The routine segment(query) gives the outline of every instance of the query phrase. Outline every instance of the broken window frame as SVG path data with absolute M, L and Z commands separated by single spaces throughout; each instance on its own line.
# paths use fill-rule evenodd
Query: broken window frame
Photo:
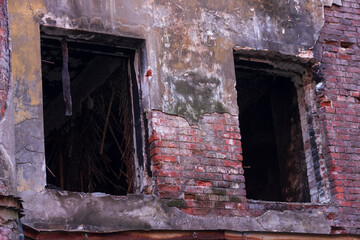
M 146 118 L 144 112 L 144 106 L 143 102 L 141 84 L 144 80 L 143 78 L 146 67 L 146 52 L 144 39 L 138 39 L 100 33 L 66 29 L 40 25 L 40 38 L 49 38 L 58 39 L 60 45 L 60 40 L 65 38 L 69 41 L 80 43 L 89 43 L 101 46 L 106 46 L 126 50 L 128 54 L 125 57 L 122 51 L 114 53 L 108 53 L 109 55 L 128 58 L 127 62 L 128 78 L 130 90 L 131 104 L 131 114 L 132 120 L 131 124 L 132 130 L 132 144 L 133 166 L 133 193 L 142 193 L 143 183 L 149 175 L 146 170 L 149 169 L 146 152 L 146 133 L 145 129 L 146 123 Z M 46 175 L 51 174 L 47 169 Z M 44 164 L 46 164 L 46 160 L 44 155 Z M 65 109 L 58 110 L 64 112 Z
M 272 52 L 257 50 L 252 50 L 235 47 L 233 51 L 234 61 L 234 70 L 236 69 L 236 61 L 240 60 L 249 62 L 262 63 L 273 66 L 273 70 L 267 70 L 276 75 L 282 77 L 290 78 L 296 88 L 302 135 L 304 149 L 307 177 L 310 195 L 310 203 L 325 203 L 329 201 L 329 182 L 326 176 L 325 160 L 323 158 L 323 150 L 320 144 L 323 139 L 321 129 L 321 124 L 318 118 L 316 101 L 315 86 L 315 82 L 312 75 L 311 67 L 316 64 L 314 59 L 304 59 L 297 57 L 285 55 L 276 52 Z M 248 199 L 248 201 L 261 202 L 272 202 L 265 200 L 256 200 Z M 295 202 L 289 202 L 290 204 Z M 234 76 L 236 75 L 234 71 Z M 246 186 L 246 178 L 245 183 Z

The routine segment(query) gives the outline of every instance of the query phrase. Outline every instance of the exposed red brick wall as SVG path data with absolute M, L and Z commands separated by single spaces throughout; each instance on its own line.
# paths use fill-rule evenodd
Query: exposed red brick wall
M 349 233 L 360 233 L 360 51 L 359 47 L 360 39 L 360 3 L 356 0 L 343 0 L 343 6 L 339 6 L 325 7 L 325 24 L 319 41 L 318 50 L 318 60 L 322 63 L 321 68 L 324 80 L 325 88 L 318 93 L 318 99 L 320 107 L 321 119 L 324 123 L 326 139 L 325 140 L 325 158 L 327 167 L 329 171 L 330 188 L 332 209 L 328 214 L 328 218 L 333 228 L 334 233 L 348 232 Z
M 157 186 L 156 192 L 162 199 L 171 199 L 170 204 L 183 209 L 187 213 L 199 215 L 211 214 L 224 215 L 243 215 L 246 208 L 245 189 L 242 165 L 241 147 L 238 118 L 227 114 L 205 114 L 197 126 L 190 126 L 186 120 L 180 117 L 169 115 L 159 112 L 152 112 L 149 121 L 152 128 L 152 134 L 149 139 L 153 175 Z
M 19 239 L 18 222 L 14 220 L 13 221 L 7 220 L 9 221 L 4 221 L 0 220 L 0 240 L 8 240 Z M 0 211 L 0 215 L 1 217 L 1 213 Z
M 0 227 L 0 239 L 2 240 L 6 240 L 11 239 L 10 237 L 12 232 L 11 228 L 4 227 Z
M 155 111 L 149 115 L 148 119 L 152 134 L 149 138 L 152 170 L 156 185 L 156 194 L 163 199 L 169 199 L 169 206 L 175 206 L 190 214 L 197 215 L 247 216 L 259 216 L 269 210 L 308 210 L 319 209 L 324 210 L 324 205 L 311 203 L 284 203 L 247 200 L 242 165 L 241 143 L 238 117 L 227 114 L 220 114 L 216 113 L 204 115 L 198 124 L 191 126 L 184 118 Z
M 171 204 L 182 209 L 187 213 L 199 215 L 213 214 L 231 216 L 239 216 L 243 215 L 256 216 L 263 214 L 266 210 L 296 210 L 319 209 L 324 210 L 331 225 L 333 233 L 360 233 L 360 56 L 359 44 L 360 40 L 360 5 L 355 1 L 343 1 L 343 6 L 325 7 L 325 24 L 319 39 L 316 51 L 318 60 L 321 62 L 322 84 L 318 85 L 317 96 L 319 116 L 315 113 L 314 130 L 317 135 L 324 134 L 319 147 L 321 182 L 324 189 L 330 188 L 330 203 L 322 204 L 327 198 L 325 193 L 323 201 L 320 196 L 320 203 L 283 203 L 252 201 L 246 199 L 245 186 L 242 167 L 241 140 L 237 116 L 232 116 L 228 114 L 205 114 L 198 124 L 191 126 L 185 119 L 155 111 L 148 117 L 152 134 L 149 139 L 153 175 L 156 182 L 156 192 L 162 199 L 169 199 Z M 313 87 L 312 83 L 304 86 L 304 90 L 308 86 Z M 313 111 L 317 112 L 315 104 Z
M 7 96 L 9 90 L 10 76 L 10 59 L 9 36 L 8 16 L 7 9 L 7 0 L 0 0 L 0 120 L 2 119 L 5 113 L 6 108 Z

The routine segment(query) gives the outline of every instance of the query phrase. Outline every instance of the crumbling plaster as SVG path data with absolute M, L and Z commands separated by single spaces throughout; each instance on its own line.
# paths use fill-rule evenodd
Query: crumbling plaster
M 342 6 L 342 0 L 324 0 L 324 6 L 326 6 L 330 7 L 334 4 L 339 5 L 337 6 Z
M 10 27 L 11 31 L 12 45 L 15 50 L 12 56 L 13 67 L 15 123 L 15 153 L 17 173 L 17 188 L 18 192 L 29 191 L 41 191 L 45 185 L 45 168 L 44 155 L 42 101 L 41 61 L 40 56 L 40 36 L 38 24 L 33 21 L 33 9 L 39 7 L 39 2 L 33 1 L 31 3 L 20 1 L 9 1 Z
M 64 28 L 79 29 L 146 39 L 146 43 L 149 68 L 153 70 L 154 76 L 149 84 L 152 92 L 160 92 L 165 94 L 151 94 L 151 107 L 171 113 L 180 113 L 173 107 L 177 104 L 189 105 L 189 99 L 184 99 L 184 95 L 179 93 L 173 83 L 184 80 L 184 76 L 190 73 L 196 76 L 191 80 L 216 78 L 220 82 L 218 91 L 213 91 L 213 97 L 218 100 L 231 115 L 237 113 L 232 51 L 233 46 L 248 47 L 254 49 L 270 50 L 280 52 L 284 54 L 295 55 L 308 50 L 314 45 L 323 23 L 323 10 L 321 1 L 287 1 L 283 0 L 261 1 L 197 1 L 193 0 L 181 1 L 161 0 L 131 1 L 44 1 L 36 0 L 22 5 L 23 1 L 13 1 L 22 3 L 18 12 L 27 15 L 30 23 L 21 22 L 35 28 L 39 23 Z M 197 108 L 183 113 L 185 117 L 191 119 L 191 115 L 201 115 L 202 111 Z M 210 112 L 218 110 L 215 103 L 205 111 Z M 34 34 L 28 34 L 26 38 L 36 37 L 34 29 L 27 29 Z M 32 101 L 37 101 L 32 97 Z
M 16 195 L 16 170 L 14 154 L 15 152 L 14 128 L 10 127 L 14 125 L 13 107 L 12 100 L 13 94 L 11 89 L 8 93 L 7 104 L 7 110 L 3 118 L 0 122 L 0 195 Z
M 64 1 L 42 0 L 11 0 L 9 4 L 11 35 L 13 44 L 13 63 L 16 153 L 17 171 L 17 188 L 19 195 L 25 199 L 25 207 L 27 215 L 24 222 L 34 222 L 35 218 L 47 217 L 57 204 L 66 207 L 67 202 L 63 202 L 57 197 L 48 197 L 49 193 L 44 188 L 46 181 L 43 135 L 42 90 L 39 25 L 52 26 L 68 29 L 74 29 L 141 39 L 146 39 L 146 68 L 151 69 L 154 75 L 145 82 L 143 78 L 141 85 L 145 89 L 143 98 L 150 100 L 146 110 L 155 109 L 171 114 L 178 114 L 195 124 L 204 112 L 226 112 L 237 116 L 238 111 L 236 98 L 233 50 L 235 46 L 259 50 L 267 50 L 295 56 L 309 52 L 316 41 L 320 30 L 323 25 L 323 6 L 320 0 L 291 1 L 279 0 L 224 0 L 220 1 L 194 0 L 179 1 L 175 0 L 103 0 L 68 0 Z M 84 216 L 80 215 L 76 216 L 71 213 L 70 221 L 81 222 Z M 110 216 L 105 209 L 97 212 Z M 46 205 L 47 213 L 39 209 Z M 218 221 L 214 221 L 214 227 L 218 226 Z M 118 201 L 114 206 L 122 206 Z
M 18 223 L 20 202 L 17 201 L 16 194 L 16 175 L 15 152 L 14 124 L 13 85 L 11 70 L 12 62 L 11 58 L 12 50 L 10 35 L 8 8 L 8 0 L 0 1 L 0 86 L 0 239 L 16 239 L 19 234 L 19 227 Z
M 1 58 L 0 63 L 0 102 L 2 103 L 0 115 L 0 195 L 16 195 L 16 171 L 14 154 L 15 148 L 14 130 L 12 126 L 14 125 L 13 89 L 11 87 L 13 83 L 12 79 L 11 68 L 12 63 L 11 58 L 11 52 L 12 50 L 9 33 L 10 35 L 8 18 L 7 1 L 5 1 L 0 4 L 0 9 L 2 9 L 0 16 L 1 31 L 0 38 L 1 39 L 0 54 Z

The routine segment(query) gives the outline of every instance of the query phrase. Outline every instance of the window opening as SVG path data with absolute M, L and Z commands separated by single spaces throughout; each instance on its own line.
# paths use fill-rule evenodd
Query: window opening
M 240 127 L 242 139 L 243 161 L 246 193 L 248 199 L 272 201 L 299 202 L 309 202 L 310 198 L 300 118 L 296 88 L 290 78 L 278 73 L 271 64 L 238 60 L 235 62 L 236 70 L 236 88 L 238 95 L 239 117 Z
M 62 51 L 59 39 L 50 38 L 42 36 L 41 41 L 42 75 L 43 81 L 43 101 L 45 149 L 47 172 L 47 185 L 51 188 L 60 188 L 64 190 L 87 192 L 102 192 L 117 195 L 123 195 L 134 192 L 134 149 L 132 108 L 137 104 L 138 99 L 132 99 L 136 94 L 131 94 L 133 90 L 130 77 L 133 66 L 130 62 L 133 58 L 134 50 L 120 49 L 116 47 L 84 42 L 68 41 L 68 64 L 71 83 L 71 91 L 73 106 L 73 112 L 71 117 L 65 116 L 65 105 L 62 92 Z

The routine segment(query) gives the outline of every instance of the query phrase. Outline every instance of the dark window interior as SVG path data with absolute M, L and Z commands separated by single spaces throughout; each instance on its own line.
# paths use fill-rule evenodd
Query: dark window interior
M 46 164 L 47 170 L 47 187 L 72 191 L 91 192 L 102 192 L 117 195 L 122 195 L 133 192 L 133 119 L 132 115 L 133 109 L 132 98 L 137 95 L 132 93 L 132 88 L 129 70 L 133 71 L 129 62 L 135 51 L 97 44 L 72 41 L 68 41 L 68 64 L 71 83 L 72 108 L 72 116 L 65 116 L 65 106 L 62 85 L 62 51 L 59 39 L 41 37 L 42 76 L 43 80 L 43 102 Z
M 273 73 L 273 67 L 267 64 L 237 60 L 235 62 L 236 72 L 240 127 L 242 139 L 243 159 L 243 163 L 245 174 L 245 182 L 247 198 L 257 200 L 295 202 L 309 202 L 310 198 L 306 168 L 301 126 L 298 105 L 296 88 L 290 78 L 279 76 Z

